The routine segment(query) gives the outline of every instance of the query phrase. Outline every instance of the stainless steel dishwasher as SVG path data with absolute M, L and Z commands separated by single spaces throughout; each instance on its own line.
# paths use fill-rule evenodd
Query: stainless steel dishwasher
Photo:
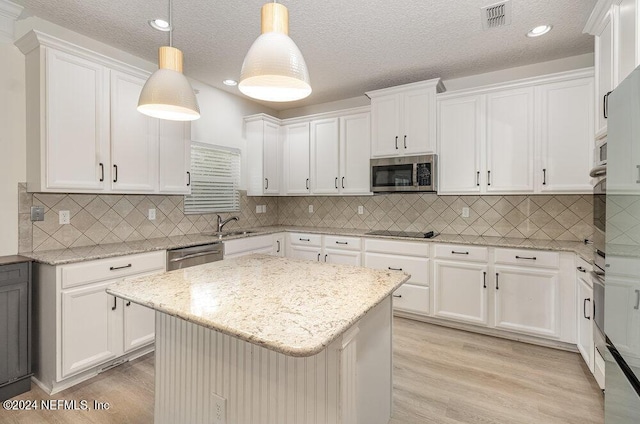
M 222 260 L 224 251 L 223 244 L 220 242 L 208 244 L 176 249 L 167 250 L 167 271 L 185 268 L 217 261 Z

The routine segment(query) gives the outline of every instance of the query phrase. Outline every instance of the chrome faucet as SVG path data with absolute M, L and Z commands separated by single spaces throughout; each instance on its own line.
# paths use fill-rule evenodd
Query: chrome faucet
M 224 226 L 232 220 L 239 221 L 239 219 L 237 216 L 233 216 L 223 221 L 220 215 L 217 215 L 217 233 L 221 233 Z

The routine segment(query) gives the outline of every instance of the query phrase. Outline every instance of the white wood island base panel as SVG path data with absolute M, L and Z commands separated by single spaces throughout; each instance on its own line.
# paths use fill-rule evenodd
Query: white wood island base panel
M 391 325 L 392 313 L 391 301 L 389 297 L 323 350 L 311 357 L 291 357 L 161 312 L 156 312 L 156 363 L 155 424 L 188 423 L 215 423 L 218 402 L 226 402 L 226 423 L 231 424 L 358 424 L 386 424 L 390 420 L 392 409 Z

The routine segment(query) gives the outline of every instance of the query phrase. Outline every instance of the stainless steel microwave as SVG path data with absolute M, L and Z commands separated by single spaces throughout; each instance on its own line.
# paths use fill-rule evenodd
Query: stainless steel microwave
M 374 159 L 371 160 L 371 191 L 375 193 L 386 192 L 433 192 L 437 191 L 437 154 L 429 155 Z

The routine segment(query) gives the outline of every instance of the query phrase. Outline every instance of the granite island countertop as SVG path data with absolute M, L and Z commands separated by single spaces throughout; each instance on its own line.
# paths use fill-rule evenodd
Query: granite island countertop
M 144 277 L 126 279 L 106 288 L 109 294 L 229 335 L 289 356 L 304 357 L 319 353 L 401 285 L 409 279 L 409 275 L 401 271 L 373 270 L 355 266 L 330 264 L 256 254 Z
M 139 241 L 118 243 L 54 250 L 20 253 L 38 262 L 56 266 L 66 264 L 153 251 L 179 248 L 283 232 L 293 232 L 374 238 L 408 241 L 417 241 L 431 243 L 444 243 L 498 247 L 574 252 L 590 263 L 593 258 L 593 246 L 577 241 L 559 241 L 517 238 L 460 235 L 454 234 L 441 234 L 432 239 L 366 235 L 369 230 L 311 227 L 280 226 L 270 226 L 244 229 L 253 233 L 228 237 L 221 240 L 218 236 L 197 234 L 151 239 Z

